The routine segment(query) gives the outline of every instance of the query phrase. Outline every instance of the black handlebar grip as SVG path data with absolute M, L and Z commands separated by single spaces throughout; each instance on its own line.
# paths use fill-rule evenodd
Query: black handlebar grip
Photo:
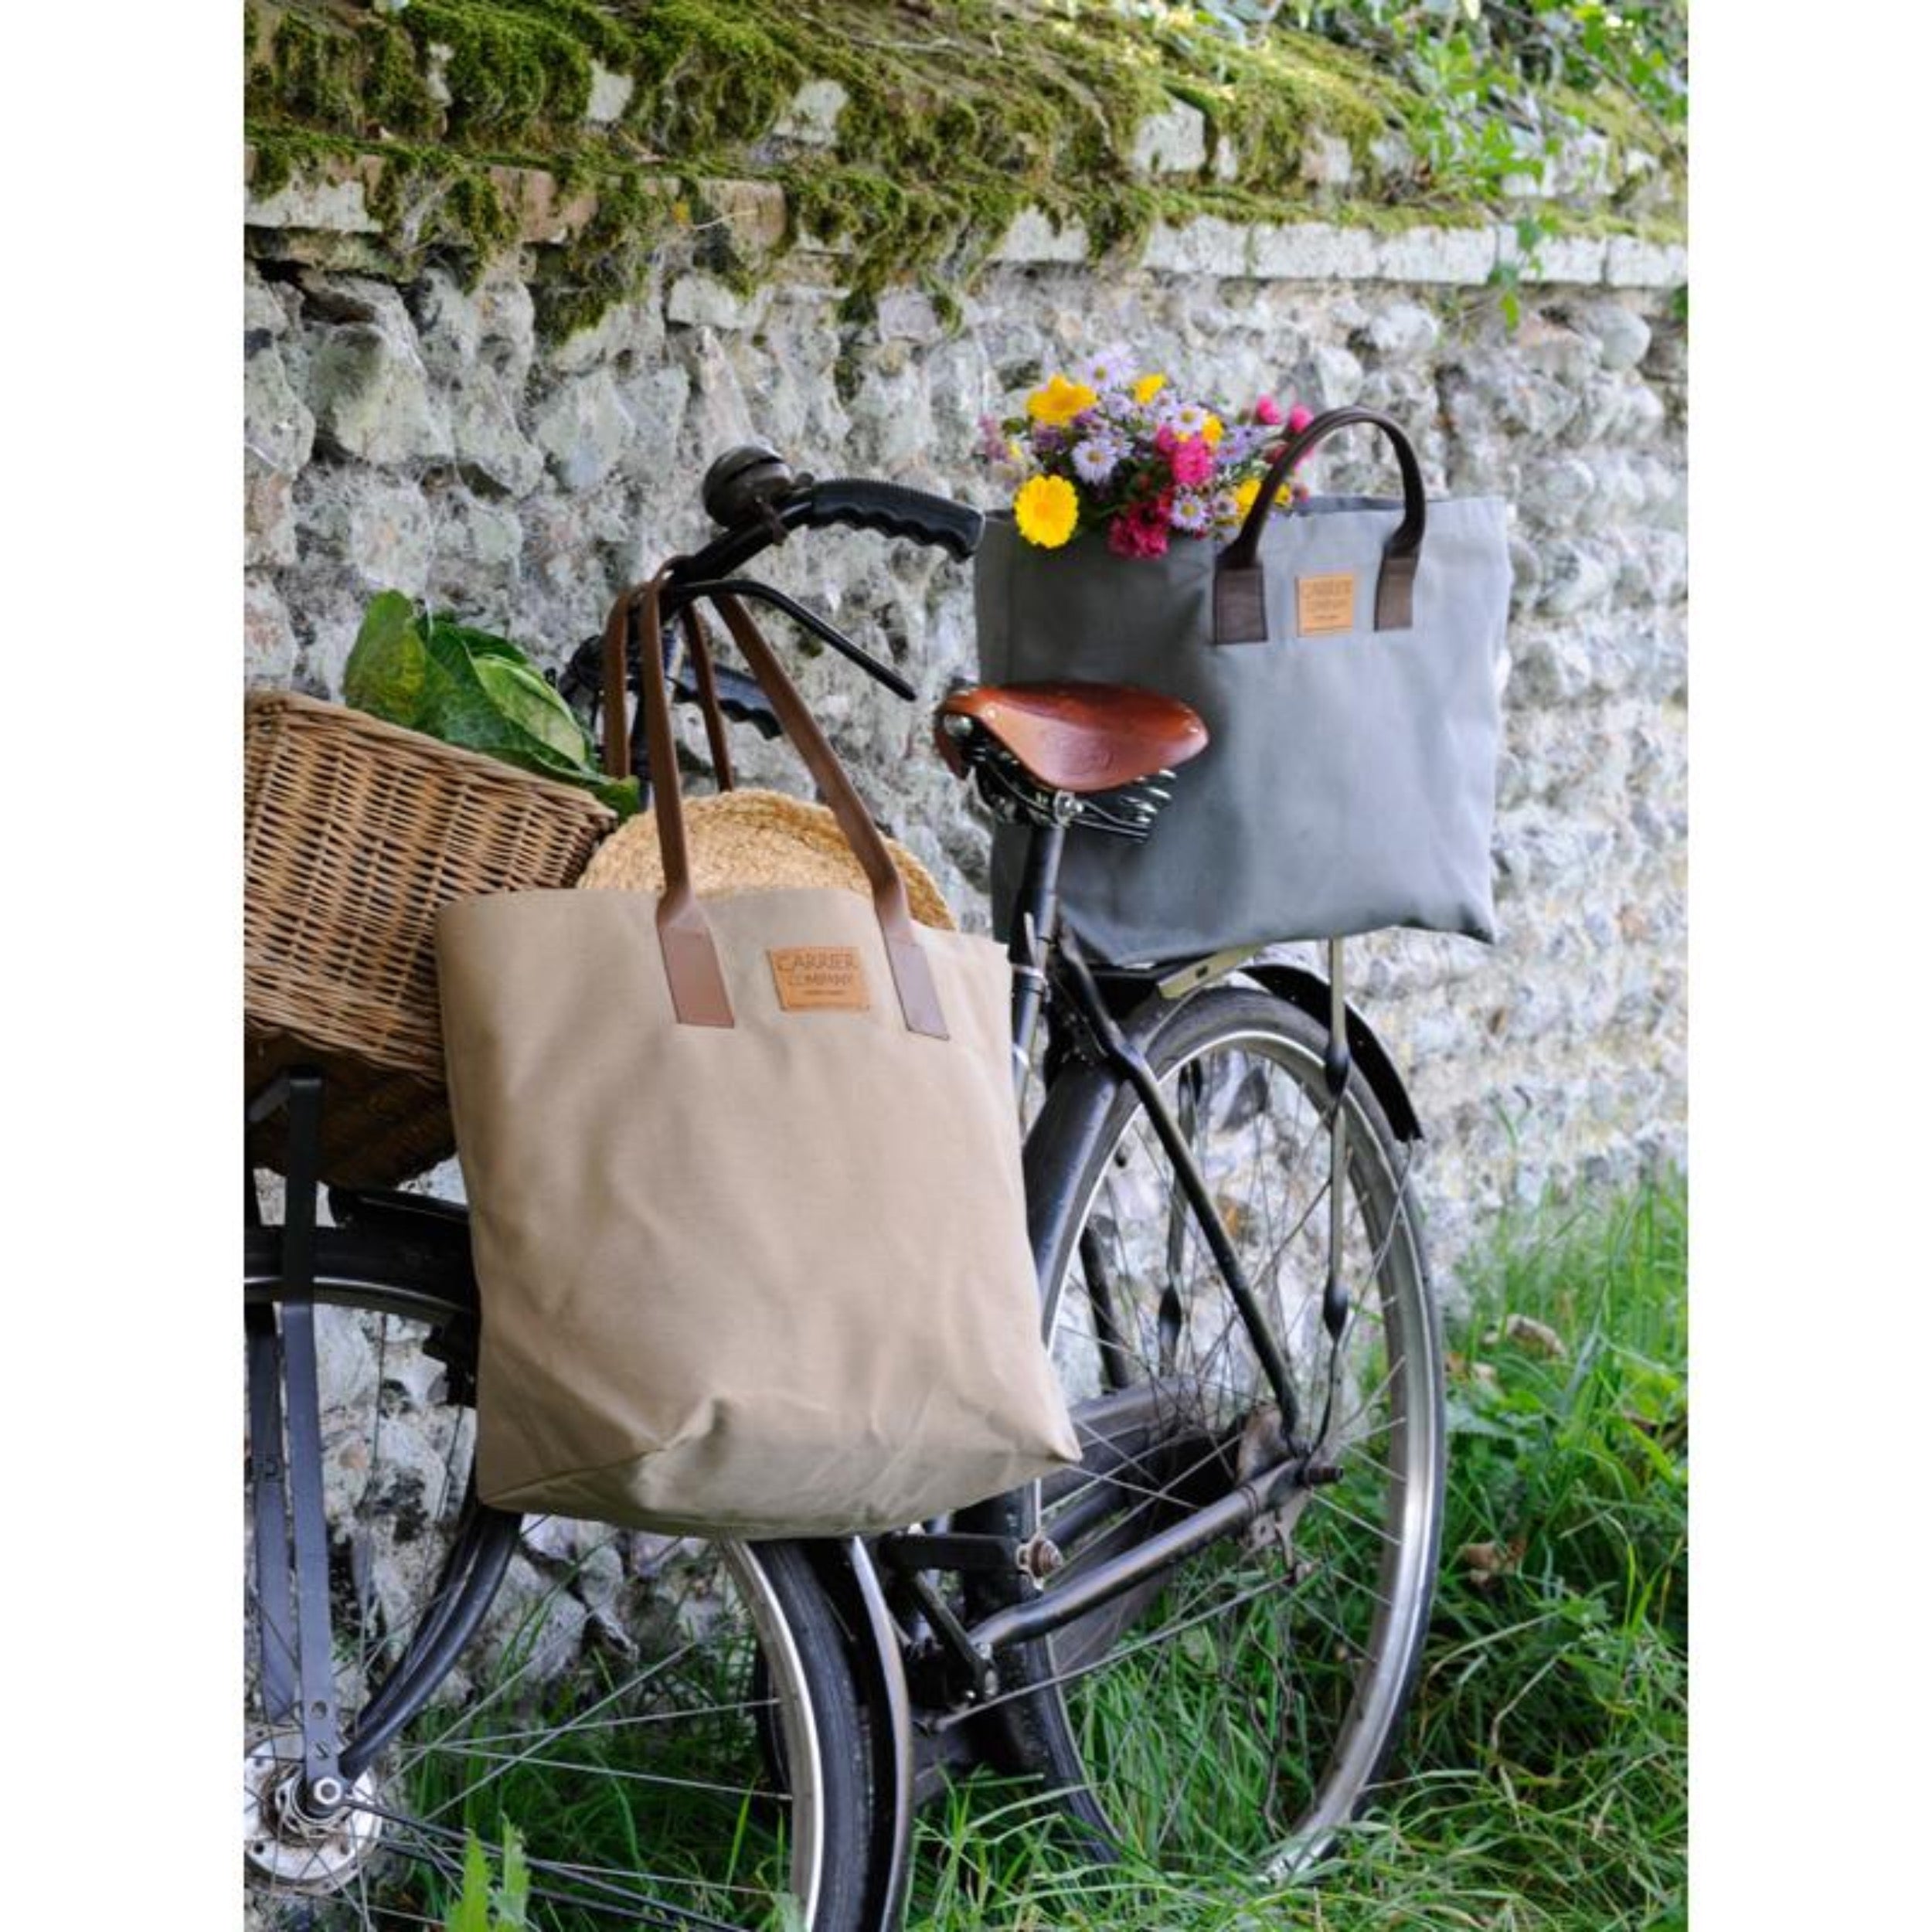
M 940 547 L 960 561 L 971 557 L 978 548 L 985 523 L 981 512 L 946 498 L 898 485 L 856 478 L 837 478 L 818 481 L 811 486 L 808 505 L 800 522 L 812 528 L 835 525 L 865 529 Z

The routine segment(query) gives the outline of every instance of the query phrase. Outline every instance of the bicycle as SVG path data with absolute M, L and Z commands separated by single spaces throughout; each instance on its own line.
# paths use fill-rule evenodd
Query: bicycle
M 1022 883 L 1009 913 L 1016 1082 L 1022 1095 L 1039 1047 L 1046 1094 L 1026 1141 L 1026 1189 L 1047 1334 L 1089 1453 L 1083 1471 L 876 1543 L 911 1698 L 921 1790 L 935 1767 L 988 1760 L 1041 1781 L 1073 1818 L 1087 1850 L 1169 1869 L 1250 1859 L 1277 1878 L 1311 1869 L 1367 1801 L 1391 1755 L 1420 1665 L 1438 1553 L 1445 1461 L 1442 1341 L 1408 1179 L 1420 1128 L 1391 1058 L 1345 996 L 1339 943 L 1330 945 L 1328 981 L 1253 950 L 1133 967 L 1091 962 L 1059 906 L 1056 879 L 1070 835 L 1145 838 L 1203 732 L 1185 706 L 1123 687 L 1066 685 L 955 690 L 939 708 L 939 747 L 955 772 L 1029 836 Z M 741 571 L 832 492 L 846 523 L 969 553 L 978 520 L 945 501 L 883 485 L 795 480 L 774 451 L 753 447 L 722 457 L 706 478 L 706 505 L 725 533 L 679 566 L 666 613 L 721 590 L 778 608 L 903 697 L 911 687 L 825 621 Z M 1176 1791 L 1171 1752 L 1145 1745 L 1167 1707 L 1196 1739 L 1194 1789 Z M 1266 1801 L 1244 1835 L 1220 1811 L 1232 1770 L 1260 1777 Z M 753 690 L 737 688 L 726 708 L 772 732 Z M 595 654 L 587 644 L 565 687 L 594 692 Z M 902 1837 L 910 1798 L 895 1797 Z
M 946 747 L 993 806 L 1032 828 L 1025 883 L 1011 922 L 1018 1083 L 1041 1047 L 1045 1096 L 1026 1143 L 1029 1202 L 1048 1333 L 1089 1452 L 1080 1472 L 874 1543 L 726 1549 L 724 1570 L 741 1604 L 729 1643 L 672 1643 L 667 1656 L 709 1658 L 681 1710 L 655 1708 L 664 1676 L 628 1676 L 573 1714 L 532 1716 L 545 1623 L 505 1641 L 488 1688 L 467 1679 L 522 1532 L 477 1502 L 464 1476 L 477 1306 L 461 1211 L 403 1194 L 337 1195 L 335 1229 L 313 1226 L 315 1083 L 287 1077 L 253 1106 L 290 1110 L 288 1206 L 281 1226 L 249 1230 L 251 1438 L 289 1450 L 254 1463 L 256 1724 L 244 1778 L 248 1857 L 269 1893 L 320 1897 L 370 1924 L 420 1923 L 456 1869 L 465 1821 L 519 1812 L 628 1811 L 626 1777 L 731 1827 L 723 1870 L 696 1870 L 673 1816 L 621 1866 L 533 1855 L 539 1904 L 650 1924 L 716 1924 L 791 1893 L 811 1928 L 897 1922 L 914 1804 L 937 1767 L 988 1760 L 1042 1781 L 1097 1854 L 1178 1866 L 1251 1855 L 1277 1872 L 1308 1867 L 1364 1800 L 1393 1743 L 1419 1658 L 1439 1533 L 1443 1456 L 1440 1345 L 1406 1180 L 1417 1122 L 1389 1058 L 1332 983 L 1264 958 L 1233 956 L 1130 970 L 1089 962 L 1053 889 L 1069 834 L 1146 836 L 1164 800 L 1179 706 L 1123 743 L 1120 692 L 1077 693 L 1069 767 L 989 717 L 985 694 L 955 694 L 940 710 Z M 798 479 L 762 451 L 714 464 L 705 494 L 723 533 L 674 569 L 665 615 L 721 590 L 776 607 L 904 698 L 911 685 L 814 612 L 739 572 L 792 529 L 844 524 L 971 553 L 978 513 L 895 485 Z M 312 1308 L 378 1321 L 369 1454 L 329 1497 Z M 712 1721 L 702 1778 L 590 1758 L 558 1760 L 549 1747 L 596 1726 L 662 1743 L 677 1716 Z M 1215 1735 L 1197 1789 L 1172 1790 L 1172 1759 L 1135 1747 L 1164 1690 Z M 1230 1771 L 1260 1764 L 1267 1798 L 1252 1830 L 1233 1835 L 1213 1801 Z M 384 1423 L 407 1406 L 442 1413 L 435 1427 L 411 1427 L 400 1488 L 373 1474 Z M 719 671 L 713 705 L 765 728 L 757 692 Z M 1311 1229 L 1317 1290 L 1288 1299 L 1282 1268 Z M 1292 1217 L 1288 1195 L 1311 1149 L 1327 1150 L 1328 1177 Z M 1284 1675 L 1294 1614 L 1315 1621 L 1328 1642 Z M 595 704 L 594 640 L 564 673 L 565 695 Z M 400 1904 L 379 1896 L 384 1866 L 414 1861 Z M 710 1592 L 696 1568 L 658 1633 Z M 477 1718 L 515 1709 L 512 1734 L 476 1734 Z M 1246 1267 L 1240 1248 L 1258 1233 L 1266 1267 Z M 1276 1733 L 1292 1714 L 1299 1770 Z M 1315 1216 L 1346 1190 L 1355 1213 Z M 569 1554 L 583 1573 L 608 1544 Z

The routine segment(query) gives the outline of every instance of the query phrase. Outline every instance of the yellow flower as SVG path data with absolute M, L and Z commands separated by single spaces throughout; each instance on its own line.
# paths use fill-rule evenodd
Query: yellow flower
M 1014 511 L 1019 532 L 1029 543 L 1051 549 L 1064 545 L 1073 533 L 1078 515 L 1077 496 L 1073 485 L 1063 477 L 1037 475 L 1022 485 L 1014 500 Z
M 1166 385 L 1168 378 L 1163 374 L 1149 374 L 1141 377 L 1133 386 L 1132 393 L 1134 401 L 1143 405 L 1151 403 Z
M 1218 416 L 1210 413 L 1206 417 L 1201 432 L 1202 436 L 1210 447 L 1218 445 L 1224 433 L 1224 425 Z
M 1237 485 L 1234 492 L 1234 498 L 1238 512 L 1244 520 L 1250 510 L 1261 487 L 1262 479 L 1259 477 L 1251 477 Z
M 1045 386 L 1029 396 L 1026 405 L 1029 416 L 1036 422 L 1057 427 L 1065 426 L 1079 415 L 1095 406 L 1099 400 L 1097 392 L 1084 384 L 1070 382 L 1063 374 L 1056 373 Z

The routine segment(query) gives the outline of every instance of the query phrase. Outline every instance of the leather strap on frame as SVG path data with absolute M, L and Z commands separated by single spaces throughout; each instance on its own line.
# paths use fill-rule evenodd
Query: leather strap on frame
M 1214 591 L 1214 636 L 1217 645 L 1266 641 L 1267 632 L 1264 579 L 1257 555 L 1261 536 L 1278 494 L 1294 466 L 1332 434 L 1356 423 L 1379 429 L 1395 448 L 1403 483 L 1405 515 L 1385 547 L 1376 586 L 1374 624 L 1377 631 L 1411 628 L 1414 583 L 1426 528 L 1426 502 L 1420 469 L 1412 445 L 1399 424 L 1382 411 L 1352 405 L 1324 413 L 1286 444 L 1268 470 L 1240 531 L 1216 560 Z

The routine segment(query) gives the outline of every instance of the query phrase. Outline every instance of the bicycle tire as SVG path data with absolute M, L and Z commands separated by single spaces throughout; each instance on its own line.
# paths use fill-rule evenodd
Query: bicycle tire
M 246 1917 L 253 1929 L 440 1925 L 459 1884 L 467 1829 L 495 1849 L 507 1825 L 519 1830 L 531 1881 L 529 1924 L 558 1932 L 607 1925 L 810 1927 L 810 1932 L 856 1932 L 863 1923 L 870 1815 L 866 1742 L 840 1628 L 804 1550 L 794 1544 L 712 1545 L 710 1561 L 682 1539 L 626 1539 L 601 1526 L 549 1526 L 551 1581 L 542 1583 L 531 1549 L 547 1539 L 541 1519 L 525 1521 L 509 1586 L 437 1692 L 355 1783 L 338 1829 L 303 1837 L 266 1795 L 290 1757 L 290 1719 L 264 1714 L 258 1663 L 247 1671 L 243 1809 Z M 464 1399 L 477 1315 L 462 1223 L 423 1205 L 389 1226 L 321 1228 L 315 1236 L 337 1680 L 348 1745 L 410 1635 L 448 1612 L 465 1573 L 447 1556 L 488 1517 L 463 1474 L 474 1423 Z M 248 1231 L 244 1298 L 259 1309 L 281 1301 L 279 1229 Z M 575 1631 L 588 1638 L 574 1675 L 544 1662 L 546 1643 Z M 587 1613 L 566 1587 L 595 1571 L 604 1607 Z M 251 1529 L 247 1644 L 259 1655 Z M 657 1566 L 651 1590 L 630 1574 L 645 1553 Z M 447 1438 L 440 1481 L 423 1451 Z M 713 1694 L 717 1685 L 743 1686 L 734 1703 Z
M 1405 1149 L 1359 1073 L 1346 1087 L 1354 1264 L 1370 1264 L 1373 1291 L 1358 1281 L 1346 1379 L 1364 1400 L 1386 1403 L 1388 1454 L 1379 1475 L 1369 1430 L 1358 1430 L 1337 1482 L 1306 1490 L 1271 1589 L 1255 1575 L 1269 1553 L 1223 1543 L 1053 1636 L 1008 1653 L 990 1716 L 1001 1761 L 1046 1781 L 1093 1856 L 1218 1878 L 1242 1865 L 1274 1881 L 1308 1872 L 1369 1798 L 1393 1750 L 1422 1658 L 1440 1536 L 1445 1452 L 1441 1335 L 1407 1180 Z M 976 1512 L 974 1526 L 1023 1539 L 1080 1521 L 1069 1509 L 1107 1512 L 1059 1553 L 1066 1561 L 1045 1590 L 1173 1515 L 1182 1448 L 1228 1463 L 1229 1430 L 1266 1411 L 1250 1342 L 1191 1223 L 1178 1327 L 1161 1355 L 1158 1290 L 1177 1278 L 1172 1202 L 1179 1190 L 1131 1085 L 1090 1067 L 1054 1083 L 1027 1143 L 1027 1172 L 1046 1335 L 1088 1451 L 1083 1476 L 1014 1492 Z M 1296 1254 L 1289 1213 L 1242 1197 L 1200 1129 L 1202 1109 L 1254 1134 L 1247 1172 L 1265 1173 L 1299 1143 L 1294 1167 L 1328 1168 L 1323 1028 L 1291 1004 L 1245 985 L 1223 984 L 1194 994 L 1149 1029 L 1144 1049 L 1171 1107 L 1185 1070 L 1199 1085 L 1191 1134 L 1228 1229 L 1270 1305 L 1291 1364 L 1322 1365 L 1304 1345 L 1318 1315 L 1323 1272 L 1315 1256 L 1290 1299 L 1278 1267 L 1266 1281 L 1254 1267 L 1255 1231 L 1277 1257 Z M 1023 1578 L 969 1579 L 968 1604 L 993 1609 L 1035 1593 Z M 1227 1313 L 1206 1366 L 1195 1338 L 1204 1281 Z M 1369 1583 L 1353 1512 L 1376 1498 L 1367 1527 L 1386 1541 Z M 1110 1359 L 1106 1307 L 1117 1318 L 1137 1241 L 1145 1279 L 1131 1282 L 1132 1321 L 1116 1320 Z M 1260 1781 L 1259 1815 L 1241 1821 L 1230 1799 Z M 1344 1611 L 1333 1592 L 1344 1560 L 1362 1588 Z M 1305 1419 L 1320 1391 L 1295 1372 Z M 1322 1617 L 1326 1644 L 1296 1643 Z M 1191 1349 L 1199 1371 L 1191 1399 L 1184 1354 Z M 1325 1251 L 1327 1216 L 1306 1219 Z M 1284 1095 L 1300 1111 L 1284 1125 Z

